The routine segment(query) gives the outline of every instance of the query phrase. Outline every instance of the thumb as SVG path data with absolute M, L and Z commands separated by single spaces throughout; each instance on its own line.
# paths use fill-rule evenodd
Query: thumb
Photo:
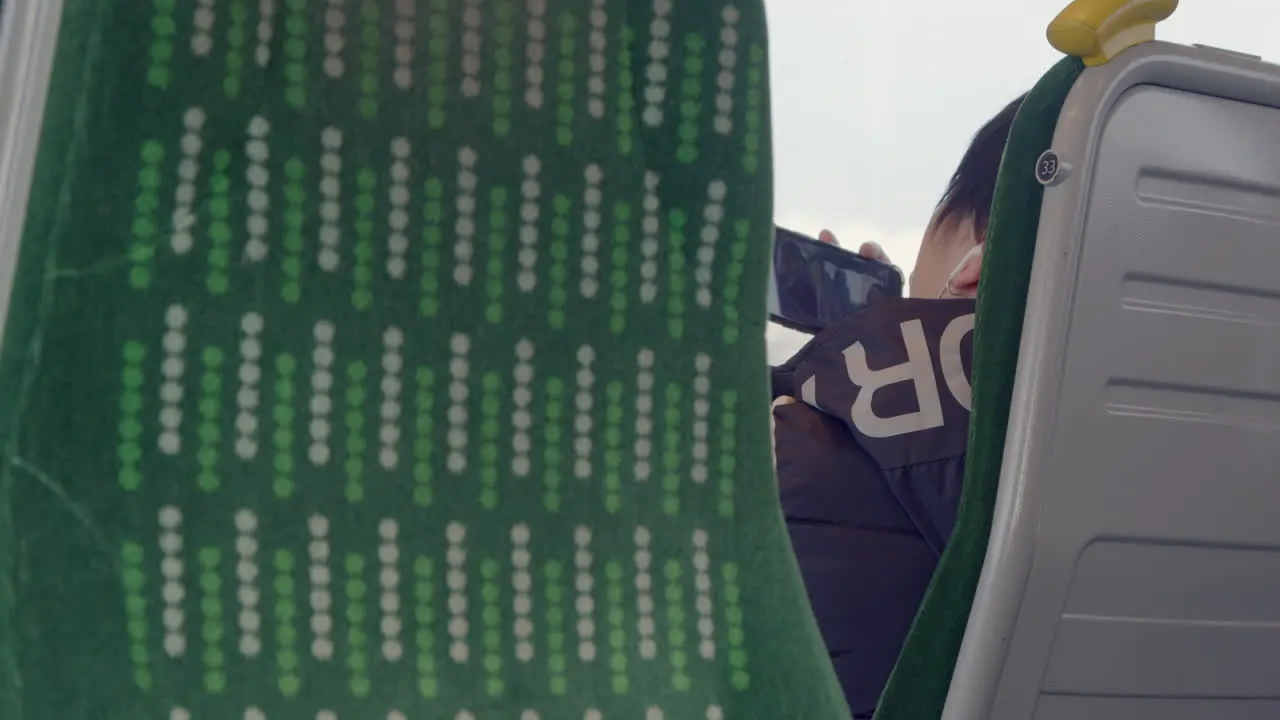
M 835 235 L 829 230 L 823 229 L 818 236 L 819 241 L 835 245 L 840 245 Z

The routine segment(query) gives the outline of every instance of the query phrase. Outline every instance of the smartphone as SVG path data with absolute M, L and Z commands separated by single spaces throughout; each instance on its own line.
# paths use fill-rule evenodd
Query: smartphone
M 904 278 L 897 268 L 889 264 L 866 258 L 835 245 L 823 242 L 777 226 L 772 257 L 772 270 L 768 298 L 768 310 L 770 319 L 784 326 L 814 335 L 837 321 L 865 309 L 873 294 L 889 297 L 902 297 Z

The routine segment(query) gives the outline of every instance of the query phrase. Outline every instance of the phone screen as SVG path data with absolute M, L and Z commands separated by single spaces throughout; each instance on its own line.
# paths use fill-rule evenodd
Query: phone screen
M 775 239 L 772 258 L 772 270 L 768 301 L 770 319 L 790 328 L 813 334 L 819 332 L 834 322 L 865 309 L 873 293 L 888 297 L 901 297 L 904 283 L 901 272 L 894 266 L 866 258 L 832 244 L 822 242 L 782 228 L 775 228 Z

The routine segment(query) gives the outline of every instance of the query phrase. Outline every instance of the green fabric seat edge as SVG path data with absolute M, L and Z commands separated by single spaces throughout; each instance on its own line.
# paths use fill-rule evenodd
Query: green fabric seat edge
M 1062 106 L 1084 67 L 1078 58 L 1067 57 L 1050 69 L 1029 93 L 1015 119 L 1002 162 L 992 209 L 984 271 L 978 302 L 975 333 L 972 408 L 965 481 L 954 533 L 939 563 L 879 704 L 875 720 L 927 720 L 941 717 L 986 554 L 998 486 L 1039 221 L 1043 192 L 1032 171 L 1039 156 L 1050 147 Z
M 0 397 L 15 398 L 0 415 L 0 638 L 18 637 L 16 550 L 20 542 L 15 533 L 15 515 L 22 511 L 13 504 L 13 489 L 17 482 L 19 420 L 29 399 L 29 370 L 39 362 L 37 347 L 41 320 L 40 312 L 13 312 L 16 306 L 40 307 L 47 283 L 46 272 L 14 273 L 8 317 L 0 317 Z M 31 197 L 55 198 L 51 204 L 62 211 L 71 200 L 63 179 L 65 169 L 83 158 L 83 150 L 75 141 L 87 119 L 70 106 L 46 107 L 31 186 Z M 91 29 L 104 10 L 99 6 L 63 7 L 59 37 L 50 83 L 84 89 L 90 80 L 94 57 L 100 38 Z M 0 718 L 23 718 L 22 688 L 23 680 L 19 667 L 18 646 L 0 641 Z M 52 268 L 55 258 L 48 239 L 60 213 L 33 223 L 29 215 L 23 234 L 37 239 L 21 243 L 17 255 L 18 267 Z M 0 0 L 0 23 L 9 19 L 9 2 Z

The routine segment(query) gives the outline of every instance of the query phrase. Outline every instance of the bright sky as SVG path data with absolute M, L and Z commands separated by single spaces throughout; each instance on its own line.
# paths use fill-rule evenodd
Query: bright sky
M 778 224 L 812 236 L 827 227 L 849 248 L 869 239 L 883 244 L 892 259 L 909 272 L 923 229 L 937 198 L 974 132 L 1006 103 L 1029 88 L 1060 56 L 1045 40 L 1045 27 L 1069 0 L 765 0 L 769 19 L 775 175 L 775 216 Z M 1280 0 L 1183 0 L 1175 16 L 1159 27 L 1159 39 L 1186 44 L 1200 43 L 1259 55 L 1280 62 Z M 783 362 L 805 339 L 780 328 L 770 328 L 770 360 Z

